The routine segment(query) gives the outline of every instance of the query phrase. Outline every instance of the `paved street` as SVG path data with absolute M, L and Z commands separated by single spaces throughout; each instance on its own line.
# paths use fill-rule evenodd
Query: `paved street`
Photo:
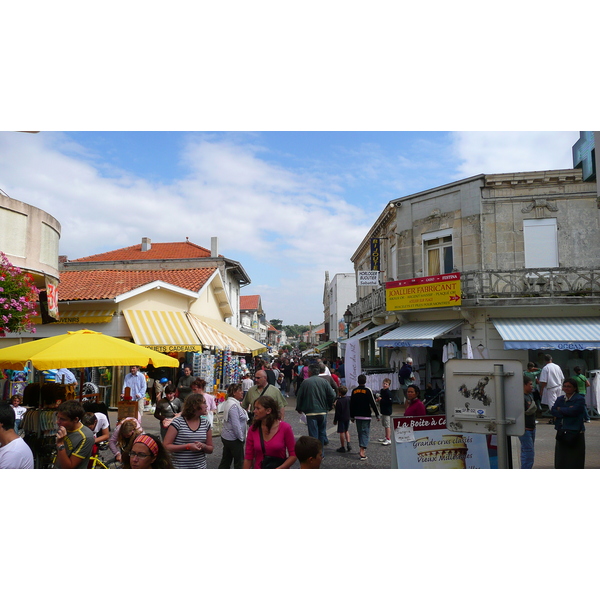
M 367 451 L 368 461 L 359 461 L 356 431 L 355 426 L 351 423 L 351 452 L 342 454 L 335 451 L 339 446 L 339 436 L 333 423 L 333 416 L 331 412 L 328 418 L 328 430 L 329 444 L 325 449 L 325 457 L 321 469 L 387 469 L 391 467 L 392 446 L 383 446 L 377 442 L 383 432 L 380 422 L 372 421 L 370 433 L 370 443 Z M 548 419 L 539 417 L 536 432 L 534 469 L 554 469 L 554 443 L 555 431 L 553 426 L 548 424 Z M 600 418 L 586 425 L 586 468 L 600 468 Z M 292 425 L 296 438 L 307 434 L 307 427 L 299 421 L 299 414 L 295 412 L 295 397 L 289 397 L 285 420 Z M 217 435 L 214 439 L 215 452 L 207 458 L 209 469 L 216 469 L 221 459 L 222 443 Z M 143 418 L 144 431 L 159 434 L 159 421 L 150 414 L 145 414 Z M 513 468 L 519 469 L 519 438 L 512 438 Z M 394 416 L 402 416 L 403 410 L 398 404 L 394 404 Z M 110 412 L 111 425 L 114 427 L 118 416 L 115 410 Z M 298 462 L 291 468 L 299 468 Z

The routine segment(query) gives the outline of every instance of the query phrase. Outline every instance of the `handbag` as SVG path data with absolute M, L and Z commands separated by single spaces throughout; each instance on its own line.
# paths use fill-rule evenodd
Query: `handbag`
M 263 455 L 263 459 L 261 462 L 261 469 L 274 469 L 280 466 L 284 463 L 286 459 L 278 457 L 270 456 L 266 455 L 265 447 L 264 442 L 262 431 L 262 424 L 260 424 L 258 430 L 259 428 L 259 433 Z
M 575 430 L 565 429 L 557 430 L 556 436 L 556 440 L 559 441 L 568 446 L 574 446 L 577 442 L 579 438 L 580 432 Z

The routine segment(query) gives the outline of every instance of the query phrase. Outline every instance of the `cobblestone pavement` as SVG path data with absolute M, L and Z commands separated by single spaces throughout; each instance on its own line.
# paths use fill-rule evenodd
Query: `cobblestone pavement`
M 328 415 L 328 427 L 327 431 L 329 442 L 325 449 L 323 462 L 321 468 L 326 469 L 390 469 L 393 444 L 385 447 L 376 440 L 384 436 L 380 422 L 373 419 L 370 430 L 370 442 L 367 451 L 368 461 L 359 461 L 357 438 L 355 425 L 351 424 L 351 441 L 352 451 L 348 453 L 339 453 L 335 451 L 339 446 L 339 436 L 333 423 L 333 413 Z M 548 418 L 538 417 L 538 424 L 536 429 L 534 469 L 554 469 L 554 459 L 555 431 L 553 425 L 548 424 Z M 595 419 L 586 424 L 586 469 L 600 469 L 600 419 Z M 296 438 L 307 434 L 307 426 L 300 422 L 299 415 L 295 411 L 295 397 L 289 397 L 285 419 L 292 427 Z M 222 443 L 219 436 L 214 436 L 214 453 L 207 457 L 208 469 L 217 469 L 222 453 Z M 159 434 L 159 421 L 150 414 L 145 414 L 142 419 L 144 430 L 150 433 Z M 511 441 L 513 461 L 513 468 L 517 470 L 520 466 L 519 456 L 520 448 L 519 439 L 513 437 Z M 402 416 L 404 408 L 394 403 L 394 416 Z M 117 412 L 111 410 L 110 417 L 112 427 L 116 424 Z M 299 468 L 298 462 L 291 468 Z

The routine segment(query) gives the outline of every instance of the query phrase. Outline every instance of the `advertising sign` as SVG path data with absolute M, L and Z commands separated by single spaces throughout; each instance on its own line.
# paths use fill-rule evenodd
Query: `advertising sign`
M 380 242 L 380 238 L 371 238 L 370 242 L 371 256 L 371 271 L 381 271 L 381 261 Z
M 402 311 L 406 310 L 455 306 L 461 306 L 461 287 L 460 272 L 442 275 L 404 280 L 386 283 L 386 311 Z
M 379 286 L 379 271 L 358 271 L 358 286 Z
M 490 469 L 490 464 L 486 436 L 481 434 L 460 433 L 449 431 L 446 426 L 446 415 L 427 415 L 419 417 L 393 417 L 394 443 L 394 451 L 392 459 L 392 467 L 403 469 Z

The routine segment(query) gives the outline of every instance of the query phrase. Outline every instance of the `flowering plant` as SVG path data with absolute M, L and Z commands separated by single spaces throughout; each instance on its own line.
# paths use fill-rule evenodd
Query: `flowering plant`
M 11 264 L 4 253 L 0 252 L 0 337 L 4 337 L 6 332 L 35 331 L 31 318 L 37 315 L 35 308 L 39 292 L 38 288 L 34 285 L 32 276 Z

